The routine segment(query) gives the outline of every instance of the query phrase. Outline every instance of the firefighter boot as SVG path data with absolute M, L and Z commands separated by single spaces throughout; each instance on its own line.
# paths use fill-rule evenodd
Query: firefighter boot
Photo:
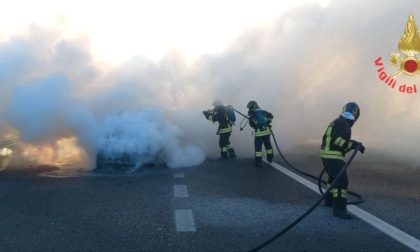
M 338 191 L 337 195 L 333 193 L 333 215 L 336 217 L 344 219 L 350 219 L 353 217 L 347 211 L 347 190 L 345 189 L 334 189 Z
M 233 149 L 232 147 L 228 149 L 229 158 L 232 158 L 230 159 L 236 158 L 236 154 L 234 150 L 234 147 Z
M 254 165 L 258 167 L 261 167 L 262 165 L 262 157 L 258 156 L 260 157 L 255 157 L 255 160 Z
M 266 150 L 267 156 L 267 161 L 270 163 L 272 163 L 274 157 L 273 154 L 273 150 L 274 149 L 270 148 Z
M 274 158 L 272 152 L 271 154 L 267 154 L 267 161 L 270 163 L 272 163 L 273 159 Z
M 224 161 L 228 161 L 228 153 L 224 151 L 221 152 L 221 157 L 218 159 Z
M 333 207 L 333 194 L 332 189 L 326 196 L 325 194 L 324 202 L 324 206 L 327 207 Z M 331 187 L 329 186 L 331 185 L 327 184 L 327 188 Z

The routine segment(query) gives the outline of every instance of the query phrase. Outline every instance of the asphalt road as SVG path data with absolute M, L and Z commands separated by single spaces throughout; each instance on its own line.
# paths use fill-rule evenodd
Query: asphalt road
M 318 194 L 267 164 L 260 168 L 253 167 L 251 159 L 241 159 L 231 162 L 208 161 L 197 167 L 170 169 L 161 167 L 149 168 L 129 176 L 92 173 L 70 174 L 58 172 L 49 167 L 40 167 L 31 169 L 0 171 L 0 251 L 248 251 L 269 239 L 301 215 L 320 198 Z M 418 226 L 418 214 L 420 210 L 420 185 L 418 181 L 420 170 L 401 166 L 395 169 L 396 164 L 364 162 L 359 159 L 349 168 L 350 189 L 362 195 L 366 202 L 357 206 L 419 240 L 420 230 Z M 333 217 L 331 208 L 318 206 L 314 211 L 288 232 L 260 251 L 414 251 L 405 245 L 357 217 L 349 221 Z M 317 176 L 321 169 L 319 160 L 315 157 L 303 158 L 291 155 L 289 161 L 305 171 Z M 277 156 L 275 161 L 284 165 Z

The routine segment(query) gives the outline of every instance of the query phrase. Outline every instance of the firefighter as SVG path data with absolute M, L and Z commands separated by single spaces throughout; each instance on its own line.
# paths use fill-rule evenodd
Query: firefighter
M 344 157 L 346 152 L 353 150 L 358 148 L 361 153 L 364 153 L 365 149 L 362 143 L 351 139 L 351 128 L 360 116 L 360 108 L 355 102 L 350 102 L 345 104 L 339 117 L 329 124 L 325 133 L 323 136 L 320 154 L 324 166 L 328 175 L 328 181 L 327 188 L 331 184 L 344 166 L 345 164 Z M 347 173 L 344 172 L 324 200 L 324 206 L 333 207 L 333 215 L 340 218 L 347 219 L 351 219 L 352 217 L 347 211 L 347 200 L 348 178 Z
M 264 110 L 261 110 L 256 102 L 252 100 L 248 102 L 247 106 L 248 110 L 249 122 L 250 126 L 254 129 L 254 138 L 255 156 L 255 160 L 254 162 L 255 166 L 262 166 L 262 145 L 264 144 L 267 156 L 267 161 L 272 163 L 273 159 L 273 150 L 270 139 L 271 135 L 270 123 L 272 122 L 273 116 L 272 114 Z
M 232 130 L 232 125 L 229 118 L 226 108 L 223 104 L 221 100 L 215 100 L 213 103 L 214 109 L 211 111 L 203 111 L 204 116 L 209 120 L 213 122 L 218 122 L 219 124 L 217 131 L 217 135 L 219 135 L 220 158 L 222 160 L 226 160 L 236 158 L 235 152 L 230 142 L 230 138 Z

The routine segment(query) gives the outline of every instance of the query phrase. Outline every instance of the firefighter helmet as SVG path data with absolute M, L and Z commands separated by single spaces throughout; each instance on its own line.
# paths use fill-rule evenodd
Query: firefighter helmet
M 251 110 L 253 110 L 259 107 L 258 106 L 258 105 L 256 101 L 251 100 L 251 101 L 248 102 L 247 107 L 248 108 Z
M 347 119 L 349 119 L 355 121 L 359 118 L 360 114 L 360 109 L 358 105 L 354 102 L 350 102 L 345 105 L 344 105 L 341 116 Z

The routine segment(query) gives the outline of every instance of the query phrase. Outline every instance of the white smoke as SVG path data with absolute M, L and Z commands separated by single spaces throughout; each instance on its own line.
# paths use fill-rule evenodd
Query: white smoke
M 120 114 L 108 116 L 97 125 L 97 130 L 93 133 L 97 136 L 94 137 L 97 150 L 101 150 L 104 154 L 112 156 L 116 154 L 126 153 L 135 154 L 141 157 L 141 163 L 153 161 L 158 155 L 162 154 L 169 167 L 182 167 L 200 164 L 205 159 L 204 152 L 200 149 L 193 145 L 182 145 L 179 139 L 183 134 L 180 128 L 166 119 L 162 111 L 156 108 L 147 108 L 140 111 L 126 111 Z
M 169 167 L 176 167 L 197 165 L 205 160 L 204 151 L 193 143 L 181 139 L 185 133 L 165 116 L 165 105 L 160 108 L 159 99 L 168 100 L 173 96 L 169 93 L 174 89 L 170 71 L 157 66 L 137 64 L 138 69 L 130 69 L 131 62 L 125 66 L 126 72 L 122 69 L 112 70 L 96 66 L 86 48 L 83 40 L 77 39 L 70 41 L 61 38 L 59 33 L 56 38 L 49 36 L 53 31 L 45 28 L 34 26 L 23 36 L 16 37 L 5 43 L 0 44 L 0 65 L 4 66 L 1 73 L 2 101 L 0 105 L 2 122 L 8 125 L 1 129 L 9 130 L 10 126 L 18 131 L 18 140 L 31 147 L 31 155 L 44 156 L 35 159 L 44 160 L 47 155 L 50 162 L 57 161 L 59 153 L 60 140 L 76 138 L 75 148 L 81 149 L 82 161 L 88 169 L 94 168 L 97 153 L 102 152 L 108 155 L 118 155 L 128 153 L 137 155 L 142 160 L 135 160 L 140 164 L 151 161 L 159 155 L 164 157 Z M 36 45 L 44 45 L 36 50 Z M 38 146 L 39 151 L 32 151 Z
M 304 4 L 285 13 L 270 27 L 264 27 L 246 32 L 217 59 L 212 59 L 206 69 L 214 69 L 215 83 L 215 93 L 224 94 L 226 99 L 234 99 L 233 103 L 240 105 L 244 108 L 248 100 L 256 100 L 263 109 L 267 109 L 274 114 L 273 128 L 281 148 L 286 151 L 295 151 L 295 147 L 309 144 L 312 155 L 318 155 L 321 139 L 327 125 L 340 114 L 343 105 L 353 100 L 361 106 L 361 117 L 353 127 L 353 138 L 363 142 L 367 148 L 367 154 L 371 153 L 371 157 L 403 160 L 417 166 L 419 161 L 415 146 L 415 139 L 420 136 L 414 125 L 420 123 L 420 117 L 415 108 L 419 106 L 418 94 L 405 94 L 391 89 L 378 79 L 378 74 L 374 62 L 379 56 L 383 57 L 387 70 L 390 74 L 395 67 L 386 62 L 390 52 L 398 52 L 398 42 L 403 33 L 410 12 L 418 10 L 420 6 L 418 1 L 399 2 L 391 1 L 331 1 L 325 8 L 312 4 Z M 400 82 L 419 83 L 420 76 L 398 76 Z
M 64 76 L 53 75 L 32 83 L 18 85 L 13 89 L 12 98 L 4 108 L 4 117 L 8 123 L 19 130 L 21 140 L 26 143 L 56 146 L 57 140 L 70 137 L 76 137 L 81 148 L 88 152 L 95 154 L 100 151 L 109 156 L 116 156 L 124 153 L 137 154 L 142 160 L 137 160 L 140 164 L 152 161 L 160 154 L 164 155 L 167 163 L 171 167 L 176 167 L 196 165 L 204 161 L 204 152 L 193 145 L 183 146 L 179 139 L 183 133 L 177 126 L 165 118 L 162 110 L 155 108 L 145 108 L 141 110 L 133 110 L 123 111 L 119 113 L 113 109 L 103 116 L 97 118 L 89 111 L 78 103 L 78 99 L 72 98 L 68 82 Z
M 361 106 L 361 117 L 353 128 L 353 138 L 363 142 L 367 149 L 365 156 L 372 153 L 418 164 L 415 139 L 420 136 L 414 125 L 420 124 L 420 117 L 416 109 L 420 104 L 417 94 L 404 94 L 390 88 L 378 79 L 374 61 L 381 55 L 387 71 L 391 73 L 392 65 L 386 62 L 390 52 L 398 52 L 398 42 L 404 30 L 410 11 L 420 20 L 420 3 L 416 1 L 342 1 L 336 0 L 323 7 L 316 4 L 302 4 L 285 12 L 271 25 L 247 30 L 221 54 L 203 56 L 192 63 L 185 61 L 180 53 L 172 52 L 156 63 L 138 56 L 117 67 L 111 68 L 100 62 L 96 62 L 89 50 L 88 37 L 65 38 L 58 27 L 47 28 L 33 25 L 23 34 L 0 43 L 0 116 L 5 129 L 14 128 L 23 142 L 35 146 L 56 146 L 60 139 L 76 137 L 78 148 L 82 149 L 87 163 L 92 164 L 97 151 L 102 150 L 109 152 L 130 151 L 154 155 L 163 152 L 172 167 L 197 165 L 206 157 L 218 155 L 218 138 L 215 134 L 217 125 L 213 125 L 202 116 L 201 111 L 210 108 L 212 101 L 217 98 L 245 113 L 248 100 L 256 100 L 262 108 L 274 114 L 273 129 L 281 148 L 287 152 L 303 145 L 308 146 L 310 153 L 317 155 L 321 138 L 328 123 L 338 116 L 343 105 L 352 100 Z M 253 157 L 253 145 L 250 127 L 239 132 L 240 116 L 230 139 L 239 157 Z M 407 78 L 400 76 L 400 82 L 420 83 L 418 75 Z

